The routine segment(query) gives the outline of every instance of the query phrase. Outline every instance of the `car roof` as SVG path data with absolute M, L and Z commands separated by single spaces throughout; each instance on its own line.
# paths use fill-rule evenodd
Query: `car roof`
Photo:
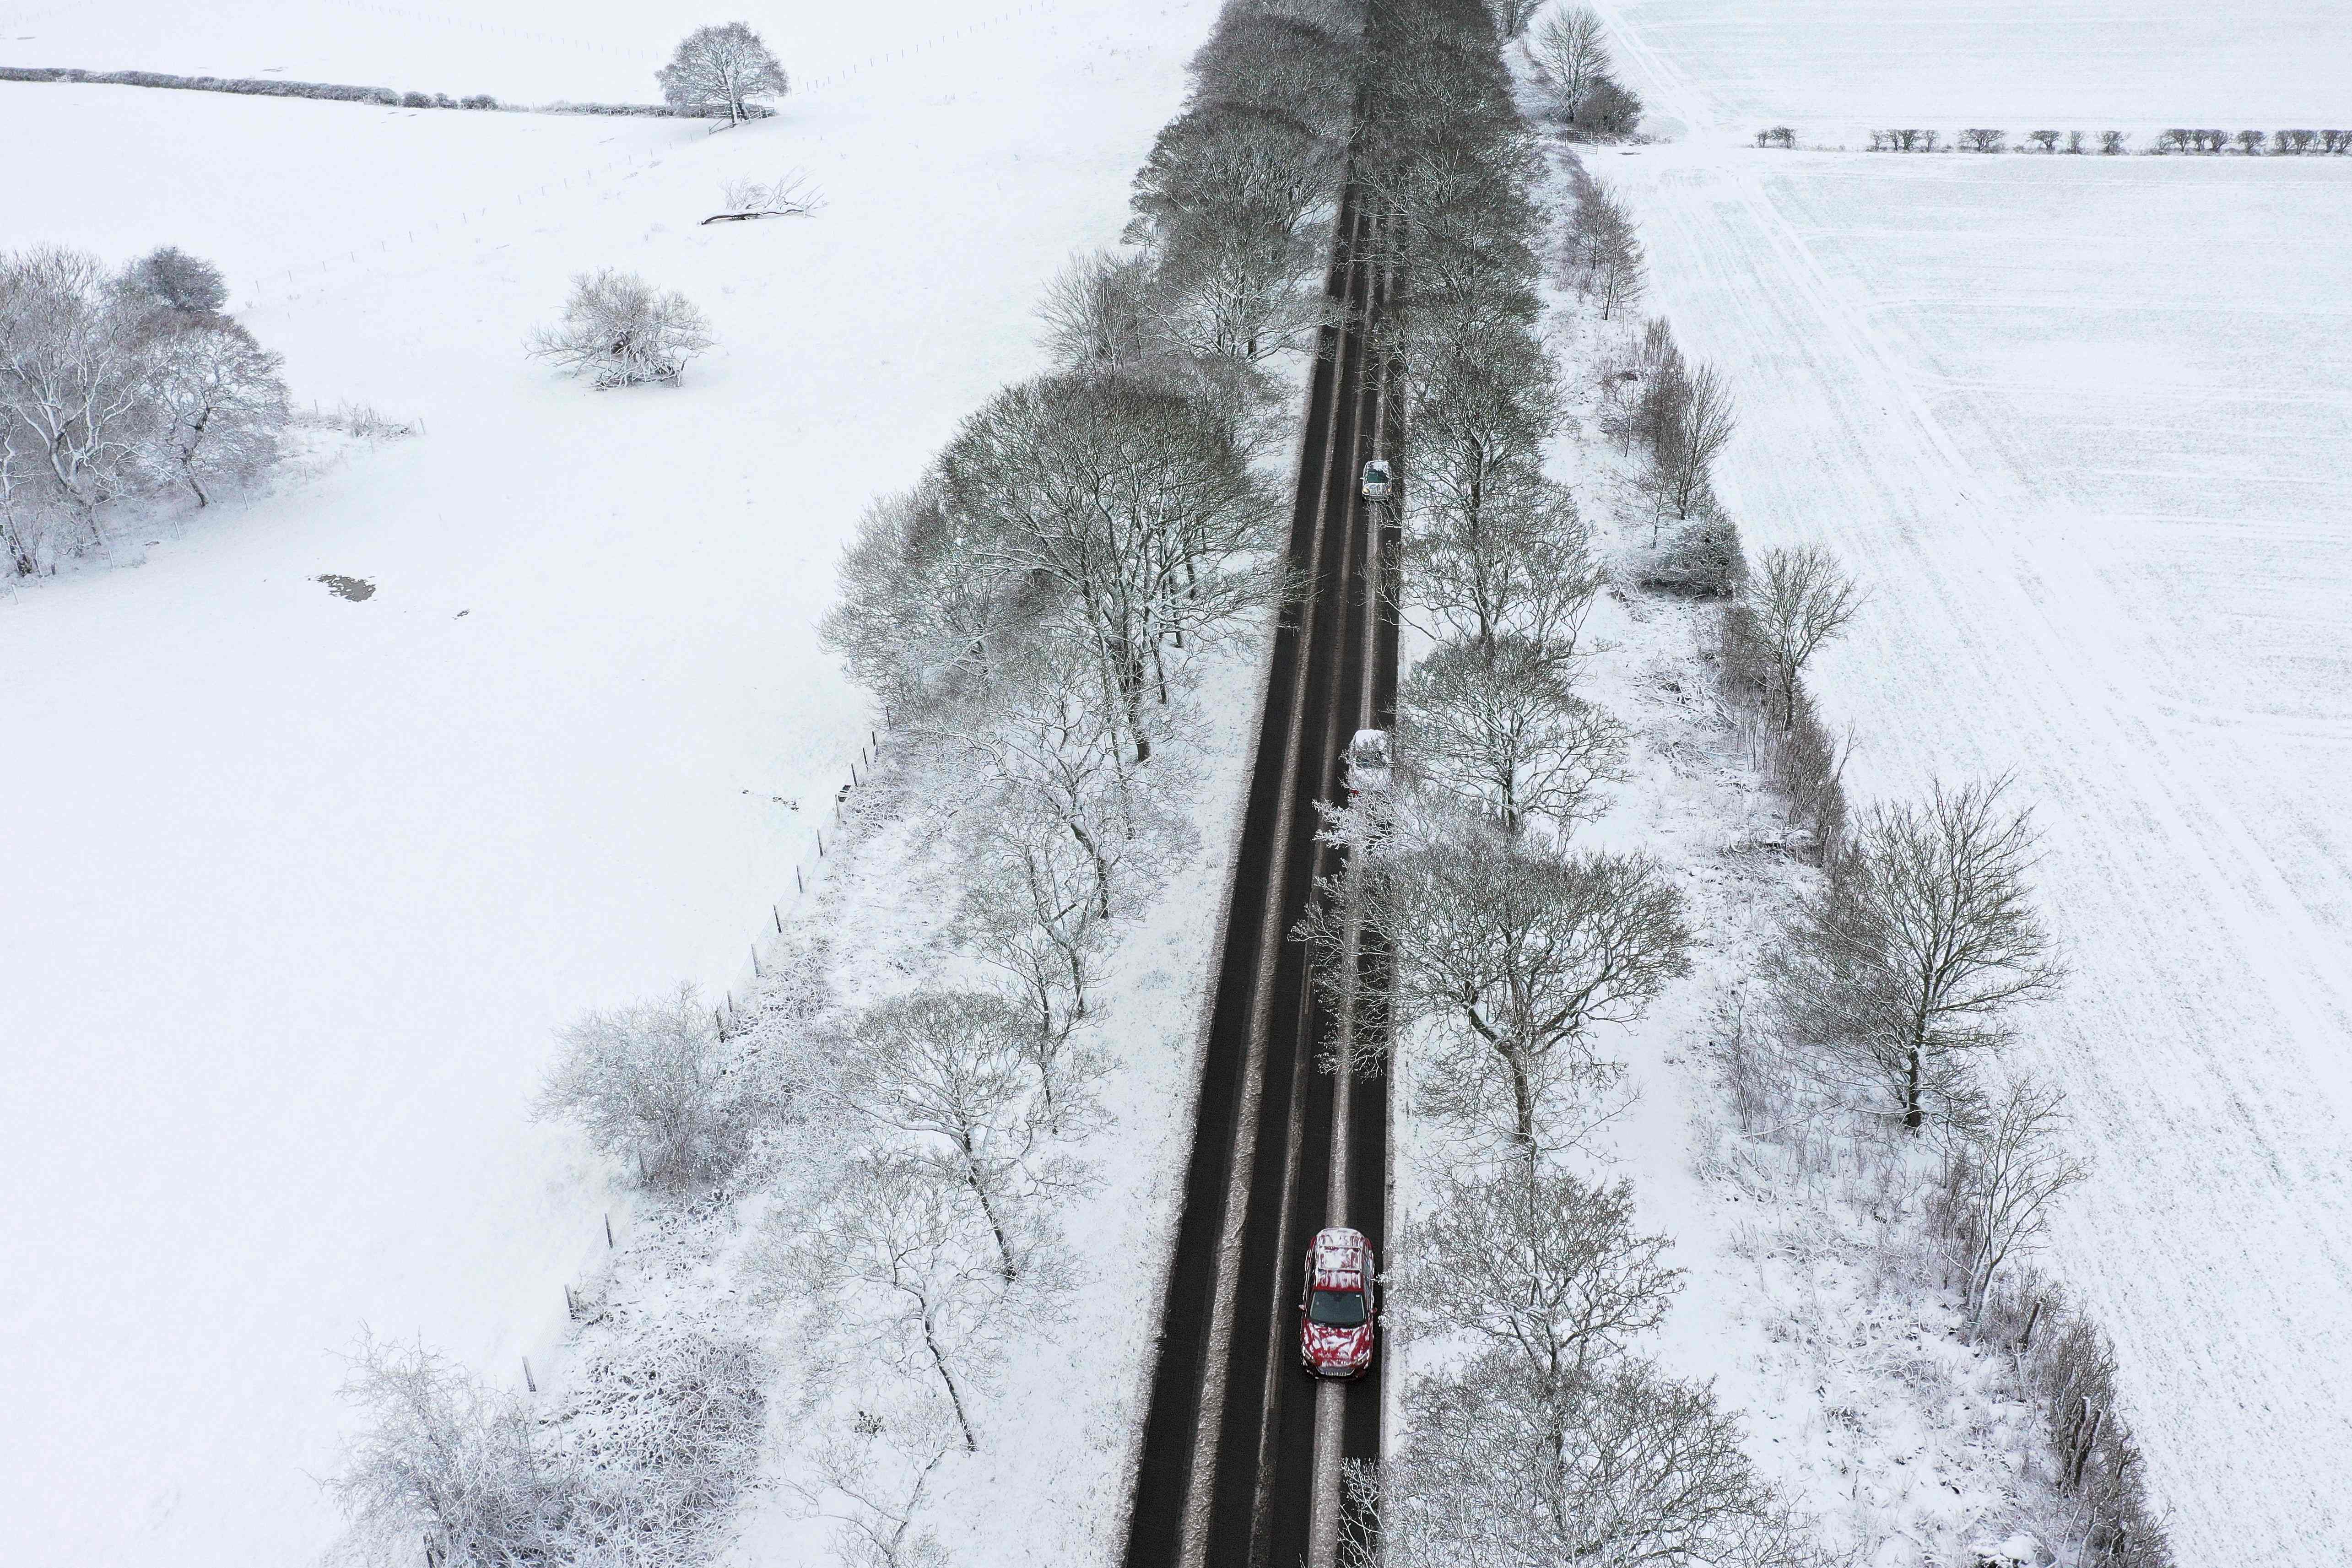
M 1310 1253 L 1315 1287 L 1327 1289 L 1355 1289 L 1362 1288 L 1371 1258 L 1368 1237 L 1351 1227 L 1332 1226 L 1318 1232 Z

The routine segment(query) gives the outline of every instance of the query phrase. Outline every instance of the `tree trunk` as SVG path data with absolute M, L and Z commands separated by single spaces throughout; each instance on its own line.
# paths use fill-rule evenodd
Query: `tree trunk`
M 1016 1279 L 1017 1269 L 1007 1237 L 984 1183 L 981 1180 L 976 1159 L 970 1141 L 967 1137 L 959 1139 L 966 1168 L 967 1183 L 975 1196 L 989 1225 L 1000 1252 L 1002 1278 L 1009 1284 Z
M 1921 1086 L 1922 1047 L 1916 1039 L 1909 1053 L 1905 1097 L 1905 1126 L 1916 1131 L 1923 1125 Z
M 926 1312 L 921 1321 L 927 1350 L 933 1360 L 936 1371 L 941 1378 L 966 1444 L 967 1452 L 977 1453 L 977 1443 L 957 1386 L 942 1352 L 934 1337 L 929 1315 Z

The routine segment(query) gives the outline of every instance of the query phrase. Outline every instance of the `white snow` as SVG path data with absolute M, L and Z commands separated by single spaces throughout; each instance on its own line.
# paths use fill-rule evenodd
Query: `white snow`
M 218 259 L 258 337 L 284 352 L 299 399 L 366 401 L 427 429 L 285 479 L 273 497 L 159 522 L 100 568 L 0 598 L 0 722 L 10 781 L 0 822 L 0 1102 L 11 1197 L 0 1226 L 0 1506 L 12 1559 L 98 1564 L 295 1563 L 324 1545 L 333 1518 L 310 1480 L 334 1452 L 336 1362 L 360 1328 L 425 1337 L 506 1380 L 562 1332 L 562 1291 L 601 1250 L 604 1182 L 569 1140 L 526 1119 L 552 1028 L 574 1013 L 687 977 L 740 986 L 748 942 L 783 897 L 869 721 L 814 638 L 838 546 L 870 495 L 908 482 L 965 411 L 1037 364 L 1031 306 L 1066 251 L 1116 237 L 1130 174 L 1181 94 L 1180 61 L 1208 28 L 1209 0 L 1057 0 L 1003 20 L 937 3 L 796 15 L 770 34 L 814 88 L 771 122 L 715 137 L 692 124 L 420 111 L 128 89 L 0 86 L 11 174 L 0 244 L 77 243 L 117 260 L 165 242 Z M 457 90 L 642 99 L 678 23 L 517 6 L 467 20 L 365 5 L 60 8 L 17 19 L 7 58 L 36 63 L 287 74 Z M 603 264 L 637 269 L 703 305 L 720 344 L 676 390 L 593 394 L 521 357 L 524 334 L 558 310 L 570 272 Z M 816 219 L 700 227 L 723 177 L 805 166 L 832 203 Z M 571 78 L 532 28 L 629 47 L 628 68 Z M 333 572 L 373 581 L 373 597 L 347 603 L 311 579 Z
M 1690 353 L 1726 367 L 1742 392 L 1743 428 L 1717 480 L 1754 548 L 1822 539 L 1860 567 L 1876 603 L 1816 678 L 1826 710 L 1864 737 L 1848 781 L 1859 799 L 1919 790 L 1929 776 L 2015 771 L 2048 836 L 2039 883 L 2074 964 L 2065 998 L 2041 1015 L 2027 1053 L 2066 1084 L 2098 1173 L 2062 1218 L 2056 1260 L 2116 1336 L 2137 1432 L 2185 1565 L 2337 1563 L 2352 1528 L 2344 1479 L 2352 1459 L 2352 720 L 2343 599 L 2352 584 L 2352 360 L 2344 353 L 2352 161 L 1766 153 L 1744 146 L 1758 123 L 1816 114 L 1957 126 L 2068 108 L 2160 123 L 2329 123 L 2307 89 L 2347 58 L 2352 20 L 2302 9 L 2146 5 L 2051 11 L 1916 3 L 1826 18 L 1793 6 L 1742 7 L 1754 27 L 1696 0 L 1607 5 L 1630 76 L 1675 140 L 1595 163 L 1632 196 L 1656 276 L 1652 298 Z M 2226 48 L 2186 47 L 2227 26 Z

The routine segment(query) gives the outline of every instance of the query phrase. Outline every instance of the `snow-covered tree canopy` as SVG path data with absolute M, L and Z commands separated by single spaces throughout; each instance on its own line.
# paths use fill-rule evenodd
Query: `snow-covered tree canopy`
M 789 91 L 789 77 L 773 54 L 746 23 L 737 22 L 699 27 L 680 43 L 669 64 L 656 73 L 667 102 L 678 113 L 726 118 L 734 123 L 755 116 L 751 99 L 781 97 Z

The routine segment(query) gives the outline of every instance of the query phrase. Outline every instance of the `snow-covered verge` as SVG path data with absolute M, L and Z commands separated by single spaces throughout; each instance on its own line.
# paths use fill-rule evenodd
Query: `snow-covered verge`
M 814 640 L 838 549 L 871 495 L 901 483 L 988 389 L 1038 364 L 1033 305 L 1068 250 L 1117 235 L 1134 164 L 1174 104 L 1210 6 L 1144 1 L 1059 7 L 988 28 L 953 6 L 823 10 L 835 61 L 912 52 L 815 92 L 747 132 L 51 86 L 0 90 L 13 171 L 1 244 L 76 243 L 117 262 L 170 242 L 221 263 L 237 311 L 287 362 L 298 402 L 371 404 L 425 434 L 376 444 L 342 438 L 269 495 L 144 533 L 121 563 L 0 599 L 0 740 L 13 763 L 0 837 L 0 1019 L 11 1178 L 0 1308 L 0 1506 L 11 1547 L 39 1562 L 278 1563 L 309 1559 L 335 1528 L 311 1477 L 331 1468 L 344 1416 L 333 1393 L 360 1325 L 443 1347 L 477 1372 L 517 1387 L 569 1331 L 562 1289 L 599 1265 L 607 1207 L 624 1245 L 638 1233 L 632 1205 L 569 1135 L 528 1117 L 559 1023 L 688 977 L 742 994 L 748 938 L 816 861 L 810 829 L 866 739 L 867 713 Z M 520 353 L 578 269 L 611 263 L 684 291 L 711 316 L 720 345 L 674 390 L 598 394 L 553 378 Z M 293 41 L 333 37 L 342 6 L 223 12 L 221 37 L 249 23 L 249 56 L 119 62 L 341 77 Z M 728 177 L 768 178 L 804 166 L 830 198 L 817 219 L 698 227 Z M 476 14 L 472 58 L 532 63 L 526 17 Z M 583 96 L 642 92 L 635 52 L 625 81 L 550 84 Z M 374 586 L 356 603 L 312 579 L 331 574 Z M 144 7 L 161 37 L 187 14 Z
M 1066 1147 L 1090 1171 L 1088 1188 L 1055 1206 L 1055 1255 L 1066 1272 L 1044 1304 L 962 1388 L 979 1449 L 950 1445 L 911 1513 L 908 1549 L 926 1534 L 952 1548 L 952 1561 L 982 1564 L 1111 1563 L 1146 1393 L 1168 1240 L 1176 1218 L 1198 1082 L 1202 1026 L 1253 752 L 1265 627 L 1226 639 L 1202 668 L 1198 706 L 1216 717 L 1153 763 L 1184 769 L 1192 798 L 1192 852 L 1140 918 L 1123 928 L 1074 1047 L 1097 1058 L 1101 1121 Z M 884 1367 L 868 1325 L 818 1304 L 780 1266 L 793 1242 L 815 1226 L 859 1140 L 838 1123 L 802 1141 L 804 1160 L 767 1194 L 765 1232 L 725 1285 L 751 1301 L 781 1363 L 771 1456 L 732 1562 L 758 1564 L 828 1561 L 845 1524 L 875 1518 L 815 1468 L 826 1444 L 860 1453 L 886 1505 L 905 1506 L 909 1453 L 929 1461 L 919 1365 L 908 1384 Z M 860 1007 L 928 985 L 989 986 L 992 978 L 958 950 L 955 913 L 965 869 L 940 828 L 955 777 L 906 764 L 887 742 L 879 772 L 850 798 L 845 832 L 823 894 L 787 936 L 809 943 L 805 963 L 823 966 L 824 1007 L 812 1016 L 790 1005 L 771 1023 L 765 999 L 803 993 L 792 969 L 753 994 L 751 1044 L 772 1036 L 806 1047 Z
M 2081 1563 L 2094 1533 L 2060 1447 L 2079 1400 L 2045 1406 L 2014 1318 L 1971 1323 L 1955 1285 L 1956 1249 L 1936 1219 L 1940 1162 L 1917 1137 L 1815 1105 L 1773 1047 L 1759 973 L 1821 881 L 1818 816 L 1775 786 L 1779 729 L 1725 673 L 1726 601 L 1647 590 L 1655 502 L 1642 480 L 1648 459 L 1601 435 L 1609 407 L 1631 396 L 1603 376 L 1637 360 L 1638 321 L 1602 321 L 1593 300 L 1566 296 L 1553 325 L 1570 394 L 1570 422 L 1554 458 L 1613 567 L 1613 586 L 1590 625 L 1596 653 L 1584 677 L 1593 696 L 1632 726 L 1635 743 L 1610 811 L 1586 832 L 1595 843 L 1654 854 L 1672 868 L 1698 939 L 1691 974 L 1622 1037 L 1635 1100 L 1587 1150 L 1598 1173 L 1632 1175 L 1645 1224 L 1672 1237 L 1685 1296 L 1664 1328 L 1664 1358 L 1680 1371 L 1713 1378 L 1726 1403 L 1746 1413 L 1751 1456 L 1811 1520 L 1813 1537 L 1833 1561 L 1901 1568 L 1938 1564 Z M 2061 1309 L 2051 1305 L 2034 1342 L 2046 1355 Z M 2009 1289 L 2042 1290 L 2016 1258 Z
M 1916 798 L 1929 780 L 2014 773 L 2046 836 L 2036 886 L 2074 972 L 2016 1054 L 2065 1087 L 2096 1175 L 2058 1215 L 2051 1264 L 2116 1339 L 2126 1404 L 2184 1563 L 2332 1563 L 2347 1536 L 2346 1339 L 2352 1334 L 2347 950 L 2345 645 L 2335 605 L 2346 582 L 2345 364 L 2336 352 L 2344 264 L 2318 237 L 2340 224 L 2349 170 L 2327 160 L 1782 157 L 1745 146 L 1754 124 L 1724 106 L 1764 91 L 1759 63 L 1801 56 L 1811 34 L 1743 58 L 1668 24 L 1689 6 L 1611 7 L 1622 58 L 1675 139 L 1598 160 L 1639 217 L 1654 279 L 1649 307 L 1671 316 L 1685 352 L 1721 366 L 1742 391 L 1743 427 L 1715 480 L 1754 547 L 1825 542 L 1874 587 L 1874 607 L 1814 678 L 1826 710 L 1866 737 L 1846 776 L 1860 798 Z M 2010 29 L 2000 47 L 2036 73 L 2090 49 L 2168 59 L 2162 37 L 2207 26 L 2193 7 L 2164 5 L 2109 30 L 2078 16 L 2043 36 Z M 2221 55 L 2185 57 L 2184 79 L 2236 62 L 2206 101 L 2231 102 L 2342 45 L 2258 26 Z M 2179 284 L 2261 267 L 2280 287 L 2221 299 Z M 1843 61 L 1857 84 L 1925 58 L 1899 51 Z M 2175 100 L 2170 89 L 2113 103 L 2116 117 L 2151 121 Z M 1912 7 L 1912 23 L 1985 15 L 1970 7 Z M 1829 86 L 1818 63 L 1784 79 Z

